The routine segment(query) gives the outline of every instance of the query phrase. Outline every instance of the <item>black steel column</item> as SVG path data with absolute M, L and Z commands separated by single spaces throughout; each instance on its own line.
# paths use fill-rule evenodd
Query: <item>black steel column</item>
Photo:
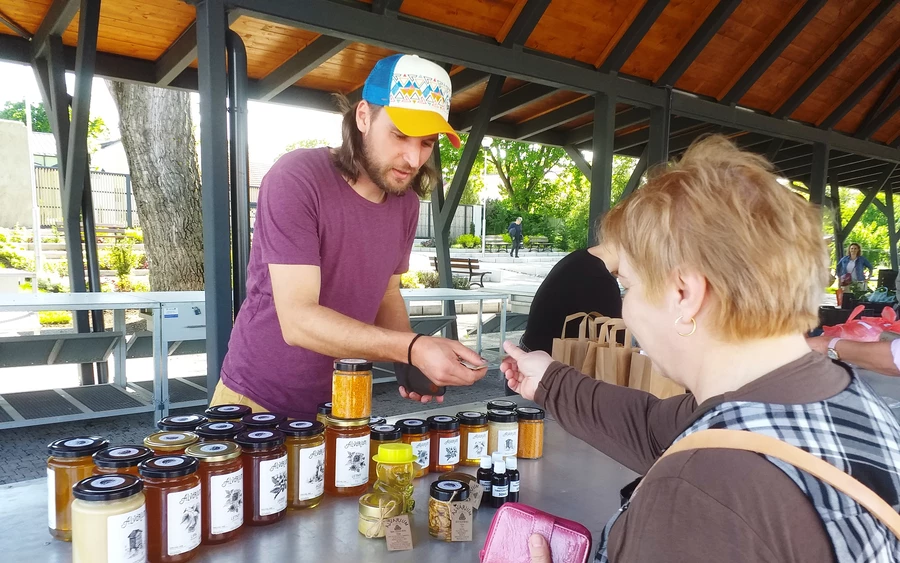
M 649 140 L 647 149 L 648 159 L 648 167 L 651 168 L 668 160 L 670 127 L 670 105 L 668 102 L 671 96 L 671 90 L 667 98 L 667 103 L 665 107 L 652 107 L 650 110 L 650 123 Z
M 445 232 L 442 225 L 441 212 L 445 205 L 445 197 L 442 170 L 442 164 L 440 156 L 439 147 L 436 146 L 432 154 L 434 166 L 438 173 L 436 183 L 431 192 L 431 213 L 433 217 L 436 258 L 441 286 L 446 287 L 452 287 L 452 274 L 449 267 L 450 257 L 449 230 Z M 455 301 L 444 301 L 442 307 L 442 315 L 447 316 L 455 316 Z M 457 339 L 458 335 L 457 325 L 455 320 L 444 333 L 445 337 Z
M 95 220 L 89 169 L 85 169 L 84 189 L 82 196 L 82 213 L 84 228 L 85 251 L 88 268 L 88 280 L 89 284 L 88 291 L 96 293 L 101 293 L 101 286 L 99 266 L 99 259 L 96 236 Z M 101 333 L 105 330 L 102 310 L 91 310 L 92 332 Z M 107 362 L 97 362 L 96 382 L 102 384 L 109 383 L 109 367 Z
M 835 254 L 838 260 L 844 255 L 844 239 L 842 234 L 843 230 L 842 219 L 840 194 L 839 187 L 839 181 L 836 173 L 831 173 L 829 181 L 831 202 L 833 217 L 833 225 Z
M 133 228 L 133 220 L 132 197 L 132 187 L 130 174 L 125 175 L 125 188 L 126 210 L 126 224 L 129 229 Z
M 810 189 L 810 202 L 820 206 L 824 203 L 825 186 L 827 182 L 828 174 L 829 146 L 823 143 L 814 143 L 813 148 Z
M 615 127 L 615 94 L 597 93 L 595 99 L 591 172 L 591 197 L 589 207 L 588 246 L 594 246 L 597 242 L 597 228 L 601 219 L 610 208 L 611 202 L 612 163 L 614 145 Z
M 231 210 L 233 273 L 233 293 L 234 315 L 236 316 L 246 296 L 247 268 L 249 263 L 250 243 L 249 193 L 248 110 L 247 104 L 248 94 L 247 59 L 246 51 L 243 41 L 237 33 L 229 30 L 226 34 L 226 42 L 228 53 L 228 79 L 229 93 L 228 100 L 230 172 L 231 186 Z
M 889 182 L 884 187 L 887 224 L 889 237 L 891 268 L 894 270 L 898 270 L 897 232 L 892 188 Z M 892 290 L 893 288 L 887 288 Z
M 207 316 L 207 392 L 210 399 L 218 382 L 233 323 L 231 273 L 227 135 L 227 90 L 226 39 L 227 22 L 223 0 L 203 0 L 197 3 L 198 77 L 201 123 L 201 158 L 204 266 L 204 274 Z

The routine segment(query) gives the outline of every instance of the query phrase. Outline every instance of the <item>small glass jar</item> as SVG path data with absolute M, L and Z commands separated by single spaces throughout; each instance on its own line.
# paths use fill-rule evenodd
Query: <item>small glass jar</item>
M 266 525 L 282 520 L 287 512 L 288 465 L 284 434 L 277 430 L 258 430 L 244 432 L 235 437 L 235 441 L 243 450 L 242 459 L 244 470 L 244 522 L 250 525 Z
M 386 424 L 386 420 L 384 417 L 376 416 L 370 416 L 369 423 L 370 426 L 374 426 Z
M 376 463 L 372 460 L 377 453 L 380 445 L 391 443 L 399 443 L 401 440 L 401 434 L 399 429 L 395 426 L 391 424 L 379 424 L 377 425 L 370 425 L 370 447 L 369 470 L 369 482 L 373 483 L 377 477 L 376 474 Z
M 217 422 L 208 422 L 198 426 L 194 433 L 198 435 L 201 442 L 210 441 L 232 441 L 235 436 L 247 430 L 246 426 L 242 422 L 224 421 Z
M 322 423 L 323 425 L 327 424 L 327 418 L 331 415 L 332 409 L 332 402 L 326 402 L 317 405 L 317 421 Z
M 242 450 L 239 446 L 231 442 L 205 442 L 188 446 L 185 454 L 199 461 L 198 474 L 201 485 L 201 544 L 217 544 L 226 542 L 236 537 L 243 522 L 243 466 L 241 458 Z
M 162 431 L 147 436 L 143 441 L 144 446 L 151 448 L 156 455 L 182 455 L 187 447 L 199 441 L 199 436 L 193 432 L 178 432 Z
M 377 492 L 362 495 L 359 500 L 359 507 L 358 530 L 365 538 L 381 538 L 385 536 L 384 520 L 401 514 L 401 505 L 393 495 Z
M 146 545 L 147 525 L 145 497 L 142 492 L 144 484 L 139 477 L 128 474 L 112 474 L 86 478 L 75 485 L 72 492 L 75 499 L 72 504 L 72 563 L 116 563 L 124 561 L 146 561 Z
M 325 432 L 326 445 L 325 470 L 325 492 L 337 496 L 355 496 L 365 492 L 369 482 L 370 428 L 368 424 L 368 417 L 358 420 L 341 420 L 329 416 Z
M 503 399 L 499 399 L 495 400 L 492 400 L 487 403 L 487 410 L 506 410 L 515 411 L 517 408 L 517 403 L 509 400 Z
M 479 467 L 481 456 L 488 455 L 488 427 L 486 414 L 474 411 L 465 411 L 457 414 L 460 424 L 460 445 L 461 465 Z
M 71 517 L 72 487 L 80 481 L 92 475 L 94 467 L 92 455 L 109 446 L 108 440 L 98 436 L 83 436 L 56 440 L 48 445 L 47 478 L 48 504 L 48 526 L 51 536 L 62 541 L 71 541 L 72 537 Z
M 451 541 L 451 516 L 450 507 L 451 503 L 464 501 L 468 499 L 470 492 L 468 485 L 460 481 L 452 480 L 439 480 L 432 483 L 430 490 L 428 517 L 429 521 L 428 529 L 431 536 L 444 541 Z
M 253 413 L 242 417 L 241 422 L 246 426 L 247 430 L 268 430 L 275 429 L 278 425 L 286 420 L 286 416 L 278 414 L 266 412 L 261 412 L 259 413 Z
M 324 496 L 325 468 L 325 448 L 324 425 L 317 421 L 296 420 L 281 422 L 277 428 L 286 435 L 285 446 L 288 456 L 288 495 L 287 504 L 289 509 L 310 509 L 319 505 Z
M 188 415 L 177 415 L 165 417 L 157 422 L 157 429 L 164 431 L 194 431 L 196 427 L 208 421 L 207 417 L 197 414 L 190 414 Z
M 210 407 L 203 412 L 209 421 L 224 421 L 239 422 L 243 416 L 252 413 L 252 408 L 246 405 L 234 404 L 225 404 Z
M 488 428 L 489 432 L 488 441 L 488 449 L 491 454 L 499 452 L 503 456 L 512 456 L 516 455 L 518 448 L 518 418 L 516 412 L 505 410 L 493 410 L 488 412 Z
M 144 485 L 144 494 L 146 498 L 147 523 L 147 556 L 149 561 L 163 563 L 181 563 L 192 558 L 201 542 L 201 484 L 197 473 L 198 461 L 190 456 L 179 455 L 154 457 L 141 463 L 139 469 Z
M 416 457 L 416 469 L 415 478 L 419 478 L 428 474 L 430 469 L 430 455 L 431 443 L 428 425 L 425 420 L 417 419 L 405 419 L 397 422 L 397 425 L 401 432 L 401 439 L 403 443 L 410 444 Z
M 541 408 L 524 407 L 517 409 L 518 421 L 518 439 L 517 458 L 536 459 L 541 458 L 543 454 L 544 434 L 544 423 L 545 413 Z
M 460 423 L 458 419 L 452 416 L 440 415 L 428 417 L 427 421 L 429 425 L 430 437 L 430 472 L 441 473 L 453 471 L 460 462 Z
M 131 445 L 126 445 L 107 448 L 93 454 L 93 461 L 95 466 L 93 470 L 93 475 L 114 474 L 130 474 L 135 476 L 139 476 L 138 465 L 143 461 L 154 456 L 153 450 L 145 446 Z
M 332 385 L 332 408 L 331 417 L 346 420 L 368 419 L 371 415 L 372 393 L 372 362 L 360 359 L 342 359 L 334 362 L 334 367 Z

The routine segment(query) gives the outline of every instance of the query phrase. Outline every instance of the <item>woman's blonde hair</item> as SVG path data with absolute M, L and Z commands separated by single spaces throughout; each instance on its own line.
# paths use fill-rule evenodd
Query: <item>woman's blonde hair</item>
M 610 211 L 601 225 L 601 240 L 627 254 L 651 301 L 658 302 L 672 274 L 691 269 L 706 277 L 711 300 L 707 321 L 723 341 L 771 337 L 807 331 L 817 325 L 817 313 L 828 270 L 828 254 L 822 231 L 822 217 L 819 209 L 777 182 L 772 165 L 759 155 L 740 150 L 724 136 L 712 136 L 693 143 L 680 160 L 652 172 L 646 184 Z

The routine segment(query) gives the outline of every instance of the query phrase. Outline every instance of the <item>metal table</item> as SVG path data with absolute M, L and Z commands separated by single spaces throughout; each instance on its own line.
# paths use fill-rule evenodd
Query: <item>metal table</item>
M 437 476 L 431 475 L 416 481 L 415 497 L 417 506 L 412 518 L 414 547 L 412 551 L 388 552 L 384 540 L 367 540 L 357 532 L 357 498 L 326 498 L 320 506 L 310 511 L 289 511 L 285 519 L 277 524 L 261 527 L 245 527 L 234 541 L 218 546 L 202 546 L 193 561 L 213 563 L 234 563 L 252 561 L 340 562 L 357 561 L 371 562 L 478 561 L 495 510 L 486 507 L 477 512 L 472 542 L 448 543 L 432 539 L 427 533 L 427 509 L 428 487 Z M 633 473 L 564 431 L 548 418 L 545 439 L 545 457 L 539 460 L 520 460 L 519 467 L 521 478 L 521 501 L 556 515 L 583 523 L 590 529 L 596 541 L 609 518 L 619 506 L 619 490 L 635 477 Z M 40 479 L 0 487 L 0 550 L 8 561 L 38 561 L 50 563 L 71 561 L 71 545 L 51 538 L 47 530 L 47 508 L 46 479 Z M 474 472 L 474 468 L 464 468 L 468 472 Z

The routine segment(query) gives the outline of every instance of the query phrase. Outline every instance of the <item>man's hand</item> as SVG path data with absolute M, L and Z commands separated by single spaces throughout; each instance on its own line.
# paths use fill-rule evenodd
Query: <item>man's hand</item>
M 503 343 L 505 351 L 510 355 L 501 362 L 500 369 L 507 379 L 510 389 L 517 393 L 527 400 L 532 400 L 543 376 L 553 361 L 549 355 L 541 351 L 527 353 L 508 341 Z
M 488 368 L 473 370 L 460 364 L 459 359 L 465 360 L 476 365 L 481 365 L 486 362 L 476 353 L 457 341 L 438 337 L 421 337 L 412 346 L 412 364 L 421 370 L 436 386 L 469 386 L 485 376 Z
M 415 392 L 408 392 L 403 386 L 399 386 L 399 392 L 402 397 L 405 398 L 427 404 L 434 398 L 438 403 L 443 403 L 445 397 L 441 396 L 434 397 L 430 395 L 421 395 Z

